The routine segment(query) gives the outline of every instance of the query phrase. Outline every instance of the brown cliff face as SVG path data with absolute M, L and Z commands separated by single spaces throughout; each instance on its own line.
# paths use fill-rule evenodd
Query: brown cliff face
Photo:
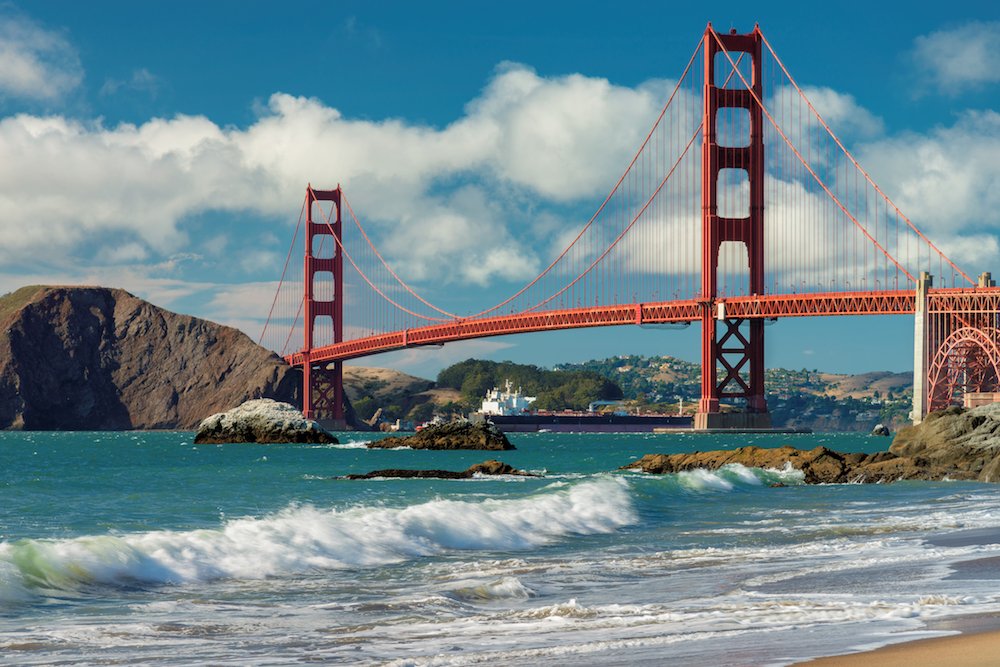
M 297 404 L 298 379 L 279 357 L 259 346 L 237 329 L 163 310 L 120 289 L 89 287 L 26 287 L 0 299 L 0 428 L 51 430 L 192 429 L 208 415 L 235 407 L 250 398 L 266 397 Z

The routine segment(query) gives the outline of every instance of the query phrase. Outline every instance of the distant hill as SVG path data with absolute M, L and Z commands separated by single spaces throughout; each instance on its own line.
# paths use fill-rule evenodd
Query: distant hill
M 273 353 L 259 346 L 237 329 L 161 309 L 123 290 L 94 287 L 29 286 L 0 297 L 0 428 L 55 430 L 188 429 L 212 413 L 232 408 L 249 398 L 266 397 L 298 404 L 299 376 Z

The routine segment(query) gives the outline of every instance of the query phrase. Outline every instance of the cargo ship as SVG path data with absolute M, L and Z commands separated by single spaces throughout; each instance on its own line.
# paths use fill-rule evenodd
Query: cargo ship
M 615 402 L 598 401 L 591 404 L 588 411 L 536 411 L 530 407 L 537 397 L 525 396 L 520 388 L 514 390 L 512 384 L 508 379 L 503 390 L 496 387 L 488 391 L 482 403 L 480 411 L 470 414 L 471 421 L 491 421 L 504 432 L 579 432 L 630 433 L 659 431 L 665 429 L 690 429 L 693 425 L 693 417 L 682 415 L 642 414 L 628 414 L 619 410 L 601 413 L 594 410 L 596 406 Z

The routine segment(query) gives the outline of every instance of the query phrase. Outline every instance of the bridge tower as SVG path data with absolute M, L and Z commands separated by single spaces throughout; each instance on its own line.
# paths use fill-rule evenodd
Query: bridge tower
M 748 261 L 750 294 L 764 294 L 764 161 L 763 116 L 757 100 L 763 99 L 762 82 L 762 35 L 757 27 L 749 34 L 718 34 L 709 23 L 704 40 L 704 100 L 702 171 L 702 390 L 694 428 L 765 428 L 771 426 L 764 391 L 764 339 L 763 318 L 730 318 L 726 316 L 724 301 L 718 299 L 719 248 L 725 242 L 737 242 L 745 245 Z M 749 185 L 749 209 L 743 217 L 723 217 L 719 212 L 719 184 L 724 169 L 745 171 Z M 749 116 L 749 143 L 741 146 L 719 145 L 717 131 L 720 110 L 743 109 Z M 745 88 L 739 76 L 729 76 L 732 69 L 725 54 L 718 59 L 723 68 L 717 68 L 717 55 L 725 52 L 749 55 L 752 92 Z M 744 413 L 720 413 L 720 400 L 725 398 L 745 399 L 746 408 Z M 726 78 L 739 87 L 725 87 Z M 719 377 L 718 366 L 725 372 Z
M 302 408 L 305 417 L 323 422 L 326 427 L 338 430 L 346 428 L 343 385 L 343 362 L 339 360 L 315 365 L 310 358 L 313 349 L 317 318 L 329 318 L 333 328 L 333 343 L 343 342 L 343 272 L 341 190 L 339 186 L 333 190 L 315 190 L 309 185 L 306 194 L 306 224 L 304 270 L 304 323 Z M 318 273 L 322 279 L 324 274 L 332 275 L 333 294 L 331 299 L 317 299 L 314 292 Z M 331 221 L 314 222 L 313 205 L 322 201 L 332 202 Z M 323 248 L 321 258 L 315 255 Z

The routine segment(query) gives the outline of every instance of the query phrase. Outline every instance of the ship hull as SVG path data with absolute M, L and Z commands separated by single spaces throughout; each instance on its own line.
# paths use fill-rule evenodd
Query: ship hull
M 596 415 L 586 414 L 580 415 L 564 414 L 534 415 L 492 415 L 481 417 L 489 420 L 504 432 L 537 432 L 541 431 L 562 432 L 630 433 L 649 432 L 660 429 L 692 429 L 692 418 L 688 416 L 638 415 Z

